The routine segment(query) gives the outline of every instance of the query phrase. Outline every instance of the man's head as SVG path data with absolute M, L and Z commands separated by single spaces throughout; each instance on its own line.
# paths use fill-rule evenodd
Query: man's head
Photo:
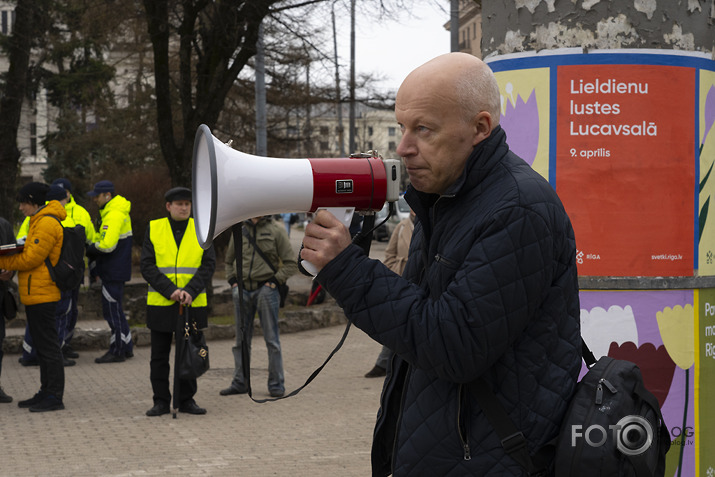
M 462 53 L 449 53 L 432 59 L 409 74 L 400 87 L 396 97 L 395 114 L 404 135 L 396 151 L 402 157 L 412 185 L 422 192 L 441 194 L 456 181 L 462 172 L 467 159 L 475 146 L 488 137 L 499 122 L 500 106 L 499 92 L 495 77 L 487 65 L 474 56 Z
M 93 190 L 88 192 L 87 194 L 101 209 L 105 204 L 111 200 L 115 192 L 114 184 L 108 180 L 103 180 L 95 183 Z
M 59 186 L 63 188 L 66 192 L 66 194 L 68 201 L 71 196 L 72 187 L 71 183 L 68 179 L 64 178 L 57 178 L 59 179 L 55 179 L 52 183 L 51 186 Z
M 192 193 L 190 189 L 183 187 L 175 187 L 165 193 L 166 208 L 173 220 L 178 221 L 183 221 L 188 220 L 191 214 L 191 207 Z
M 69 195 L 68 191 L 64 188 L 57 184 L 52 184 L 47 192 L 46 199 L 47 201 L 56 200 L 60 202 L 63 206 L 67 203 L 69 199 Z
M 24 185 L 18 192 L 16 199 L 19 204 L 19 210 L 26 216 L 31 216 L 41 207 L 45 204 L 47 193 L 50 187 L 49 185 L 39 182 L 31 182 Z

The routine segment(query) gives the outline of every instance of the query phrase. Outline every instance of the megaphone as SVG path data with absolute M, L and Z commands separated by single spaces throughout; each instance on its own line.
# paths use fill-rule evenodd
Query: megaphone
M 375 212 L 380 210 L 386 201 L 393 202 L 399 199 L 400 161 L 395 159 L 383 160 L 375 154 L 361 154 L 339 159 L 331 158 L 304 159 L 263 157 L 236 151 L 212 135 L 208 126 L 201 124 L 196 132 L 193 154 L 192 177 L 193 213 L 198 242 L 206 250 L 212 243 L 214 238 L 234 224 L 255 217 L 283 213 L 314 212 L 325 207 L 348 226 L 354 209 L 360 212 Z

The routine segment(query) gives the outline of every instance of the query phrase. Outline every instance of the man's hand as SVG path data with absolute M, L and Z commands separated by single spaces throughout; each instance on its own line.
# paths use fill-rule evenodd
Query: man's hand
M 169 299 L 176 301 L 185 306 L 189 306 L 193 301 L 191 295 L 183 289 L 176 289 L 172 294 Z
M 9 270 L 0 270 L 0 280 L 4 281 L 8 281 L 13 278 L 14 272 L 15 271 Z
M 351 241 L 349 230 L 331 213 L 325 210 L 319 210 L 315 215 L 313 221 L 307 225 L 303 242 L 303 248 L 300 254 L 301 258 L 311 263 L 319 270 L 320 270 L 346 248 L 350 245 Z

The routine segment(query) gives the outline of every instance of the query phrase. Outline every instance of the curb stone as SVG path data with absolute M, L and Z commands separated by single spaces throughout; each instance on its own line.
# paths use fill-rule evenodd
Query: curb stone
M 348 322 L 341 308 L 331 300 L 323 304 L 307 307 L 293 306 L 282 310 L 279 319 L 279 329 L 281 333 L 292 333 L 338 325 Z M 97 329 L 83 328 L 83 321 L 79 320 L 72 341 L 72 348 L 78 351 L 105 349 L 109 348 L 110 338 L 110 329 Z M 207 340 L 231 339 L 235 337 L 235 325 L 222 325 L 210 324 L 204 331 Z M 23 334 L 7 335 L 3 343 L 3 352 L 10 354 L 17 354 L 22 352 Z M 150 330 L 145 327 L 131 327 L 132 337 L 136 346 L 150 346 Z M 260 323 L 255 319 L 255 333 L 260 333 Z

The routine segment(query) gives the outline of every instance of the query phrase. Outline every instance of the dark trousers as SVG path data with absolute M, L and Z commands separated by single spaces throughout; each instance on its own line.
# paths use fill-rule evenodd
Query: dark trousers
M 61 291 L 61 300 L 57 302 L 55 317 L 58 339 L 61 349 L 66 342 L 67 324 L 72 305 L 72 291 Z M 29 324 L 26 324 L 25 336 L 22 344 L 23 348 L 22 358 L 25 360 L 36 360 L 36 351 L 33 339 L 29 331 Z
M 0 377 L 2 373 L 2 361 L 4 354 L 2 348 L 2 347 L 6 334 L 5 318 L 1 316 L 0 317 Z M 0 305 L 2 301 L 2 299 L 1 298 L 0 301 Z
M 133 343 L 130 329 L 123 310 L 124 282 L 112 282 L 102 281 L 102 305 L 103 315 L 109 326 L 111 331 L 109 352 L 114 355 L 121 356 L 133 351 Z
M 71 308 L 67 319 L 65 335 L 65 345 L 69 345 L 74 333 L 78 317 L 78 304 L 79 292 L 80 286 L 71 291 Z
M 26 305 L 25 310 L 30 333 L 34 342 L 40 369 L 41 386 L 40 391 L 54 396 L 61 400 L 63 396 L 65 380 L 63 361 L 57 333 L 55 314 L 58 302 L 51 302 L 35 305 Z
M 171 405 L 171 394 L 169 384 L 169 375 L 171 367 L 169 361 L 172 340 L 174 333 L 151 330 L 151 347 L 150 376 L 153 392 L 153 400 L 155 404 L 163 403 Z M 179 379 L 178 400 L 180 405 L 191 401 L 197 390 L 197 383 L 196 379 L 189 380 Z

